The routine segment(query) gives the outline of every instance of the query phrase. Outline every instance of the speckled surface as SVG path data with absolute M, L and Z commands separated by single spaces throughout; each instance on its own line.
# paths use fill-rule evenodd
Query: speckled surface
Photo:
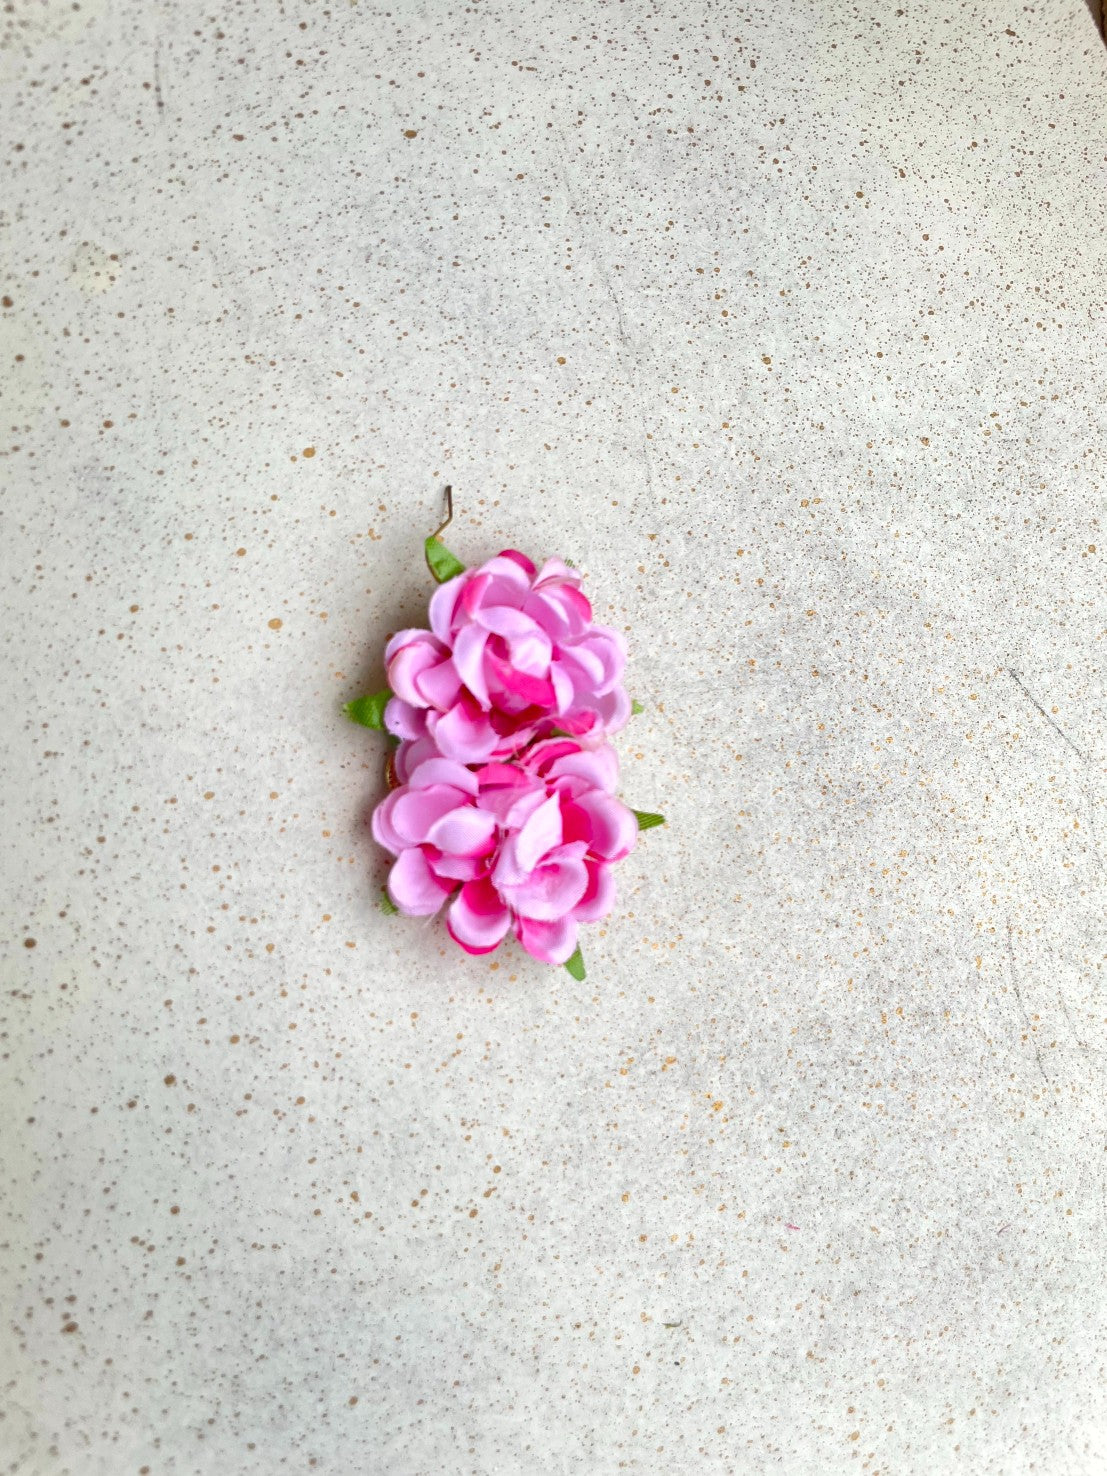
M 1107 428 L 1107 55 L 1083 5 L 594 3 L 222 5 L 15 1 L 0 19 L 0 416 L 3 422 L 5 940 L 1 1005 L 0 1471 L 80 1476 L 179 1473 L 840 1473 L 1082 1476 L 1107 1470 L 1105 1375 L 1104 433 Z M 340 718 L 340 703 L 378 684 L 385 634 L 419 618 L 430 589 L 419 549 L 449 479 L 461 506 L 449 541 L 466 562 L 509 545 L 578 562 L 600 617 L 630 632 L 632 692 L 646 708 L 620 740 L 627 801 L 669 815 L 622 868 L 617 912 L 585 935 L 585 984 L 519 953 L 468 960 L 433 926 L 382 917 L 374 898 L 385 868 L 361 821 L 381 790 L 381 741 Z

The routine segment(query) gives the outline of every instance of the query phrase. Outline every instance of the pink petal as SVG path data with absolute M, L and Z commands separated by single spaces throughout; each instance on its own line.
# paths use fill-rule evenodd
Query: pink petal
M 401 791 L 395 789 L 383 799 L 374 809 L 371 819 L 371 832 L 377 843 L 394 855 L 398 855 L 412 843 L 397 832 L 392 822 L 392 811 Z
M 388 683 L 397 698 L 416 707 L 425 707 L 429 704 L 417 685 L 418 677 L 428 668 L 437 666 L 443 658 L 437 649 L 438 643 L 426 632 L 427 640 L 411 642 L 399 648 L 389 661 L 387 667 Z
M 386 644 L 384 655 L 386 667 L 400 650 L 408 646 L 428 646 L 439 660 L 449 652 L 428 630 L 420 628 L 409 628 L 396 632 Z
M 523 750 L 537 731 L 537 725 L 533 720 L 524 721 L 519 713 L 504 714 L 500 715 L 511 720 L 500 724 L 501 733 L 494 754 L 495 758 L 512 759 Z
M 575 804 L 588 815 L 591 823 L 590 851 L 608 861 L 617 861 L 629 854 L 637 842 L 638 830 L 636 817 L 630 809 L 612 796 L 592 790 L 575 797 Z
M 464 801 L 464 795 L 448 785 L 435 784 L 421 789 L 405 788 L 395 792 L 389 817 L 397 833 L 405 838 L 407 845 L 418 845 L 428 840 L 430 830 L 439 818 L 459 806 Z
M 402 741 L 395 750 L 392 756 L 392 765 L 397 781 L 401 784 L 406 784 L 422 762 L 438 755 L 437 747 L 429 737 L 423 736 L 415 740 Z M 422 713 L 419 719 L 424 720 Z
M 435 752 L 433 756 L 422 759 L 412 771 L 406 782 L 415 788 L 425 788 L 435 784 L 445 784 L 474 796 L 478 793 L 479 783 L 477 774 L 459 762 L 441 757 Z
M 429 605 L 429 617 L 432 630 L 439 640 L 449 647 L 452 642 L 453 629 L 456 607 L 467 585 L 473 577 L 473 572 L 468 570 L 438 586 L 431 598 Z
M 532 618 L 555 640 L 568 639 L 582 634 L 586 627 L 575 607 L 559 597 L 560 591 L 554 588 L 530 592 L 522 607 L 524 613 Z
M 492 951 L 504 937 L 510 926 L 510 914 L 487 877 L 465 883 L 453 902 L 447 915 L 447 926 L 452 937 L 469 953 L 480 954 Z
M 556 700 L 555 688 L 548 679 L 529 673 L 489 652 L 485 658 L 486 672 L 492 677 L 497 705 L 503 707 L 505 698 L 513 698 L 525 705 L 534 705 L 546 709 L 554 708 Z
M 443 755 L 465 763 L 479 763 L 490 757 L 497 746 L 499 736 L 473 700 L 464 697 L 447 712 L 441 715 L 431 714 L 428 719 L 428 726 Z
M 467 856 L 451 853 L 444 853 L 428 847 L 432 868 L 438 876 L 463 882 L 467 882 L 487 873 L 487 857 Z
M 503 885 L 496 879 L 502 895 L 517 915 L 532 919 L 553 920 L 571 913 L 586 893 L 589 879 L 583 855 L 583 842 L 572 846 L 559 848 L 545 861 L 536 868 L 518 885 Z
M 563 836 L 559 796 L 553 795 L 537 806 L 525 821 L 517 835 L 515 855 L 518 864 L 523 871 L 530 872 L 546 854 L 563 843 Z
M 554 761 L 570 753 L 575 754 L 583 751 L 580 744 L 573 738 L 556 737 L 539 740 L 531 746 L 521 760 L 527 769 L 544 776 L 549 773 Z
M 568 674 L 577 690 L 586 694 L 598 693 L 605 680 L 605 669 L 602 659 L 581 644 L 559 646 L 557 665 Z
M 516 764 L 494 761 L 490 761 L 475 772 L 481 791 L 489 788 L 504 787 L 515 790 L 533 785 L 534 780 Z
M 454 649 L 454 664 L 457 674 L 485 711 L 490 705 L 484 670 L 485 647 L 488 639 L 488 632 L 476 623 L 464 627 L 459 631 Z
M 555 586 L 566 585 L 570 587 L 579 586 L 581 579 L 580 573 L 566 564 L 560 558 L 550 558 L 545 561 L 534 580 L 534 587 L 540 588 L 547 584 Z
M 568 673 L 564 671 L 556 658 L 551 664 L 549 676 L 554 690 L 556 711 L 560 714 L 565 713 L 572 705 L 575 695 L 575 689 L 571 678 Z
M 392 697 L 386 705 L 384 713 L 384 722 L 387 731 L 402 739 L 413 740 L 424 738 L 426 732 L 426 715 L 424 710 L 415 707 L 397 697 Z
M 601 662 L 604 672 L 600 690 L 605 691 L 622 678 L 626 665 L 627 653 L 626 640 L 620 632 L 611 627 L 595 626 L 574 644 L 574 650 L 581 651 L 587 649 L 590 654 Z
M 508 642 L 511 664 L 533 675 L 544 675 L 548 669 L 552 653 L 552 646 L 548 636 L 535 621 L 519 610 L 503 606 L 484 606 L 473 618 L 484 629 L 505 638 Z
M 430 915 L 438 911 L 446 897 L 453 889 L 452 883 L 444 882 L 434 875 L 422 850 L 416 847 L 403 851 L 389 873 L 387 885 L 389 896 L 400 912 L 410 916 Z
M 589 858 L 586 862 L 589 879 L 587 889 L 572 913 L 578 921 L 597 921 L 610 914 L 616 899 L 616 890 L 614 878 L 610 865 Z
M 416 687 L 423 699 L 423 705 L 433 706 L 440 711 L 446 711 L 458 699 L 462 685 L 453 661 L 447 657 L 434 666 L 426 668 L 419 673 L 415 680 Z
M 426 838 L 429 843 L 445 853 L 469 857 L 486 855 L 492 848 L 496 830 L 495 816 L 469 805 L 453 810 L 440 818 L 431 826 Z
M 520 564 L 518 559 L 501 554 L 485 562 L 480 568 L 482 573 L 487 573 L 495 579 L 501 591 L 512 590 L 516 592 L 509 602 L 516 605 L 529 589 L 531 580 L 524 567 Z
M 477 801 L 478 807 L 494 815 L 501 826 L 509 830 L 517 830 L 529 814 L 545 797 L 545 786 L 535 786 L 533 779 L 511 766 L 505 765 L 490 765 L 480 771 L 483 777 L 491 770 L 509 770 L 515 777 L 509 781 L 481 779 L 481 790 Z M 522 801 L 524 808 L 522 813 L 515 815 L 515 807 Z
M 473 572 L 463 591 L 455 611 L 454 626 L 455 631 L 461 623 L 463 618 L 471 620 L 485 598 L 488 588 L 492 581 L 492 576 L 482 568 Z
M 501 551 L 498 557 L 502 559 L 508 559 L 518 564 L 527 576 L 528 581 L 533 579 L 536 571 L 536 566 L 529 558 L 517 550 L 510 549 Z
M 600 724 L 604 733 L 612 734 L 621 730 L 629 720 L 632 710 L 631 701 L 624 687 L 619 685 L 597 699 L 595 704 Z
M 516 935 L 521 945 L 530 955 L 543 962 L 553 964 L 564 964 L 572 955 L 576 948 L 578 931 L 576 922 L 572 918 L 564 917 L 551 921 L 539 921 L 520 917 L 516 922 Z
M 619 774 L 617 754 L 609 744 L 602 744 L 591 750 L 578 748 L 555 760 L 547 771 L 551 776 L 560 777 L 570 775 L 586 782 L 587 786 L 612 794 L 617 787 Z M 574 792 L 578 792 L 582 786 L 577 785 Z

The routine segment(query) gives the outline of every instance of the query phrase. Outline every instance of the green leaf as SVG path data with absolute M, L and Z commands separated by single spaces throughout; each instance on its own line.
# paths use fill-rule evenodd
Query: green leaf
M 379 900 L 379 905 L 381 912 L 388 916 L 397 915 L 399 910 L 389 896 L 386 890 L 382 887 Z
M 645 830 L 666 823 L 664 816 L 656 813 L 644 812 L 633 810 L 637 820 L 639 830 Z
M 638 715 L 645 711 L 644 707 L 638 700 L 634 699 L 631 704 L 631 711 L 632 715 Z
M 425 539 L 425 554 L 427 563 L 436 581 L 442 583 L 464 572 L 465 566 L 432 534 Z
M 586 976 L 585 966 L 580 947 L 578 946 L 571 957 L 567 960 L 564 966 L 573 978 L 579 982 L 584 980 Z
M 362 697 L 345 704 L 343 710 L 347 717 L 365 727 L 379 731 L 384 729 L 383 711 L 393 694 L 387 688 L 377 693 Z

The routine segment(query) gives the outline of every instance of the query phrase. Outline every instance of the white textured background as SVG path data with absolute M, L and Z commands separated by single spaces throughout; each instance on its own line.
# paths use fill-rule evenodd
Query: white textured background
M 52 1476 L 693 1472 L 1094 1476 L 1107 1470 L 1104 1027 L 1104 439 L 1107 423 L 1107 54 L 1084 5 L 671 0 L 391 0 L 391 4 L 13 0 L 0 17 L 0 201 L 5 933 L 2 1000 L 0 1471 Z M 624 866 L 617 913 L 586 935 L 584 985 L 517 952 L 470 961 L 435 926 L 382 917 L 374 900 L 384 869 L 361 820 L 381 791 L 381 740 L 341 720 L 340 703 L 379 684 L 385 634 L 420 619 L 430 587 L 420 553 L 449 479 L 462 509 L 448 541 L 467 563 L 510 545 L 580 563 L 600 618 L 627 628 L 640 715 L 620 740 L 627 801 L 669 815 Z

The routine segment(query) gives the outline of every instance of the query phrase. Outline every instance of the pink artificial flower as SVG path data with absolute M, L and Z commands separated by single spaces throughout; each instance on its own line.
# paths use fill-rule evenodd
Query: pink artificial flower
M 633 849 L 638 835 L 635 813 L 613 796 L 618 777 L 617 757 L 608 744 L 588 749 L 575 739 L 554 738 L 537 742 L 514 762 L 492 761 L 475 770 L 434 752 L 424 740 L 401 744 L 393 766 L 402 783 L 378 805 L 371 820 L 374 838 L 397 858 L 388 877 L 388 892 L 397 908 L 407 915 L 431 915 L 451 898 L 447 919 L 450 935 L 470 954 L 494 951 L 511 928 L 526 951 L 543 962 L 562 964 L 575 952 L 579 923 L 605 917 L 616 899 L 611 867 Z
M 630 715 L 630 702 L 622 683 L 627 651 L 622 634 L 611 628 L 592 624 L 592 608 L 580 589 L 580 575 L 558 559 L 547 560 L 540 570 L 520 552 L 510 549 L 440 585 L 430 600 L 430 630 L 410 629 L 397 632 L 384 652 L 392 696 L 385 711 L 385 727 L 405 741 L 431 736 L 443 756 L 467 764 L 511 756 L 529 741 L 554 729 L 596 740 L 621 729 Z

